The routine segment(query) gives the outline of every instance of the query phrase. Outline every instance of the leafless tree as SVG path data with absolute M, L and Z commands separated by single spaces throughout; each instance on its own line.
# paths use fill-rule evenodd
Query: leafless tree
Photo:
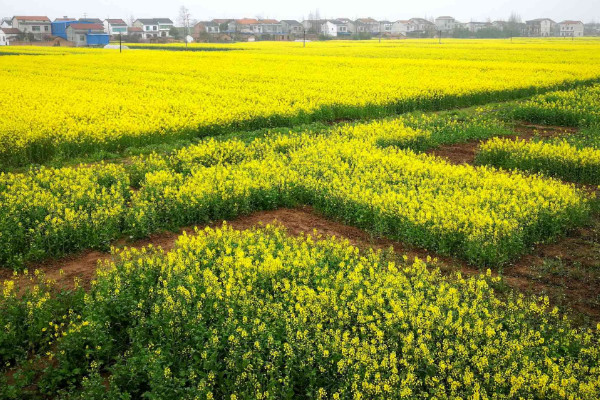
M 178 23 L 183 27 L 184 33 L 184 37 L 187 42 L 187 37 L 190 33 L 191 15 L 191 14 L 188 8 L 184 6 L 181 6 L 179 12 Z

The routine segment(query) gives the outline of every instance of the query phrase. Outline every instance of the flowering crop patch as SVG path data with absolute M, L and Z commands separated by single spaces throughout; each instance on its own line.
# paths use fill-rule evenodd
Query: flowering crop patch
M 120 151 L 127 147 L 237 130 L 298 124 L 318 120 L 355 119 L 365 117 L 378 117 L 416 109 L 425 110 L 461 107 L 536 94 L 553 88 L 597 80 L 600 41 L 577 41 L 567 46 L 554 42 L 509 43 L 505 41 L 449 41 L 443 46 L 427 41 L 391 41 L 382 46 L 372 43 L 347 43 L 343 44 L 312 43 L 305 49 L 294 43 L 267 43 L 235 46 L 242 51 L 214 52 L 178 52 L 137 50 L 120 54 L 112 50 L 42 49 L 43 56 L 3 56 L 0 60 L 0 74 L 5 92 L 19 95 L 0 97 L 0 163 L 9 166 L 43 162 L 56 156 L 67 157 L 101 150 Z
M 14 284 L 6 282 L 0 296 L 0 354 L 7 353 L 6 364 L 23 373 L 10 385 L 0 385 L 0 394 L 24 395 L 33 387 L 46 394 L 55 394 L 61 390 L 79 398 L 127 398 L 276 399 L 289 398 L 378 399 L 401 398 L 492 398 L 597 399 L 600 394 L 600 357 L 597 332 L 575 330 L 545 303 L 531 301 L 519 296 L 498 297 L 490 285 L 495 281 L 488 277 L 442 277 L 438 271 L 428 271 L 423 261 L 397 260 L 391 253 L 360 252 L 346 242 L 301 237 L 292 239 L 281 229 L 270 227 L 259 231 L 203 230 L 194 236 L 181 236 L 173 250 L 167 254 L 151 249 L 122 251 L 115 262 L 98 271 L 98 277 L 85 297 L 75 291 L 57 305 L 44 286 L 19 303 Z M 22 362 L 15 356 L 26 341 L 45 355 L 35 363 Z
M 596 185 L 600 184 L 600 150 L 590 147 L 578 148 L 570 144 L 566 140 L 551 142 L 538 141 L 530 142 L 519 140 L 500 139 L 496 138 L 484 143 L 480 148 L 476 161 L 480 164 L 511 169 L 515 168 L 533 172 L 538 172 L 576 182 Z
M 512 113 L 514 118 L 521 119 L 537 123 L 567 126 L 577 126 L 584 127 L 600 125 L 600 85 L 595 85 L 590 87 L 567 90 L 557 91 L 538 96 L 518 104 L 514 109 Z

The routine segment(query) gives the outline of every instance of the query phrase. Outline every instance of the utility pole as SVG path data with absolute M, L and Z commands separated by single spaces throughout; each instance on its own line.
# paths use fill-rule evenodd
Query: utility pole
M 443 43 L 441 42 L 442 38 L 442 32 L 440 29 L 439 34 L 439 44 Z
M 381 20 L 379 23 L 379 43 L 381 43 L 382 33 L 381 24 Z
M 122 52 L 122 34 L 120 31 L 119 36 L 119 48 L 121 54 Z
M 303 27 L 303 47 L 306 47 L 306 29 L 307 28 Z

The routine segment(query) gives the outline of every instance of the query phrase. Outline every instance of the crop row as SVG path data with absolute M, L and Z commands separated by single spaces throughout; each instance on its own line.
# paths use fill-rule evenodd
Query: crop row
M 343 241 L 306 237 L 292 238 L 279 228 L 240 232 L 226 228 L 180 236 L 174 249 L 166 254 L 153 248 L 126 250 L 115 256 L 116 260 L 100 269 L 88 293 L 78 290 L 57 295 L 45 284 L 22 295 L 13 281 L 5 282 L 0 295 L 0 354 L 5 355 L 0 370 L 0 397 L 25 398 L 29 395 L 88 399 L 117 398 L 284 399 L 494 398 L 597 399 L 600 395 L 600 356 L 597 331 L 575 329 L 542 299 L 527 300 L 520 296 L 498 296 L 493 290 L 497 277 L 443 277 L 438 270 L 429 271 L 423 261 L 398 261 L 392 253 L 363 252 Z M 9 368 L 14 378 L 7 379 Z
M 326 134 L 308 132 L 268 137 L 251 142 L 210 140 L 178 151 L 168 156 L 153 155 L 136 158 L 128 166 L 98 165 L 79 169 L 71 168 L 34 170 L 26 174 L 6 174 L 0 178 L 0 236 L 0 261 L 12 267 L 46 255 L 52 256 L 88 247 L 106 247 L 109 241 L 125 233 L 131 236 L 143 236 L 165 229 L 229 218 L 259 210 L 310 203 L 324 214 L 371 231 L 375 234 L 395 238 L 444 254 L 457 255 L 477 265 L 500 265 L 523 253 L 535 242 L 551 239 L 588 218 L 589 206 L 586 195 L 573 187 L 556 181 L 497 171 L 487 167 L 454 166 L 440 160 L 391 147 L 382 149 L 377 144 L 381 136 L 389 135 L 386 126 L 375 123 L 364 129 L 340 128 Z
M 540 95 L 526 101 L 519 103 L 514 109 L 512 113 L 513 118 L 525 120 L 536 123 L 552 125 L 586 127 L 600 125 L 600 85 L 594 85 L 594 86 L 569 90 L 556 91 Z
M 524 140 L 513 140 L 496 138 L 484 143 L 480 148 L 477 156 L 476 163 L 484 165 L 490 165 L 507 169 L 518 169 L 533 172 L 540 172 L 550 176 L 558 177 L 569 181 L 595 185 L 600 185 L 600 150 L 589 147 L 579 148 L 569 144 L 566 140 L 550 142 L 538 141 L 528 142 Z

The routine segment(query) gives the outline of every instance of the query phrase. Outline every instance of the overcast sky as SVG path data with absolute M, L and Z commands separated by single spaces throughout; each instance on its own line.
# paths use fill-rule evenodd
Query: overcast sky
M 378 0 L 367 1 L 339 0 L 331 0 L 324 2 L 313 0 L 298 1 L 272 0 L 229 0 L 223 3 L 218 1 L 182 0 L 169 1 L 125 0 L 96 0 L 92 2 L 69 0 L 0 0 L 0 16 L 27 15 L 46 15 L 51 19 L 62 16 L 76 17 L 119 18 L 128 19 L 131 15 L 137 18 L 150 17 L 169 17 L 176 21 L 179 9 L 183 4 L 189 9 L 194 19 L 257 17 L 283 19 L 300 19 L 307 18 L 310 12 L 318 9 L 322 18 L 346 17 L 353 19 L 359 17 L 394 20 L 416 17 L 434 17 L 442 15 L 450 15 L 463 22 L 505 19 L 514 11 L 520 15 L 523 20 L 544 17 L 551 18 L 558 22 L 565 19 L 600 22 L 600 0 L 498 0 L 490 2 L 479 0 L 420 0 L 403 2 Z

